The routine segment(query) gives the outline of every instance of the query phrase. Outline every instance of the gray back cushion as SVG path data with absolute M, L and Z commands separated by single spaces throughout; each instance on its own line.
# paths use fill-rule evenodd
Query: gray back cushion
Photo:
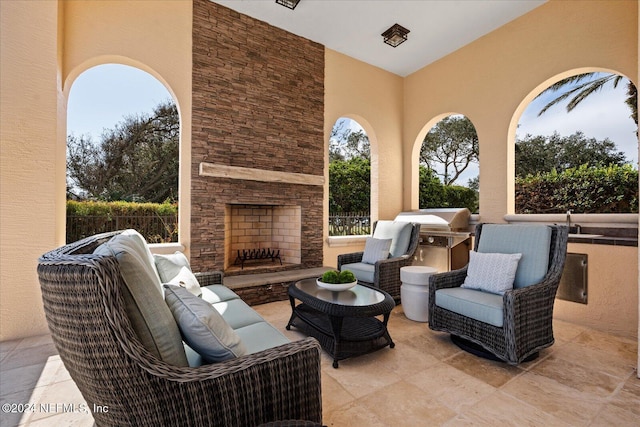
M 551 238 L 552 232 L 551 228 L 545 225 L 523 225 L 501 224 L 483 224 L 478 247 L 478 252 L 489 253 L 503 253 L 508 254 L 521 253 L 522 257 L 519 262 L 516 273 L 514 284 L 514 288 L 521 288 L 540 282 L 545 276 L 548 270 Z
M 96 249 L 93 253 L 108 256 L 112 256 L 117 259 L 122 277 L 127 288 L 123 290 L 125 309 L 134 329 L 141 341 L 144 347 L 161 360 L 176 366 L 188 366 L 188 364 L 179 330 L 171 312 L 165 303 L 160 281 L 153 264 L 153 258 L 145 245 L 140 244 L 141 235 L 119 234 Z
M 408 250 L 411 238 L 411 234 L 413 226 L 410 222 L 390 221 L 381 220 L 377 222 L 373 235 L 374 238 L 379 239 L 392 239 L 391 246 L 389 251 L 390 257 L 398 257 L 404 255 Z
M 247 354 L 247 350 L 240 338 L 224 319 L 220 313 L 210 304 L 183 288 L 169 285 L 165 285 L 166 296 L 165 300 L 173 315 L 187 344 L 201 355 L 203 360 L 207 363 L 212 363 L 226 360 Z

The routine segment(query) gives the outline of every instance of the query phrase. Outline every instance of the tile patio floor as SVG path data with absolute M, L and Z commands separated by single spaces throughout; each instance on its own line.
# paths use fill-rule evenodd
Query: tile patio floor
M 556 344 L 541 353 L 537 360 L 515 367 L 478 358 L 463 352 L 451 343 L 447 335 L 430 331 L 427 325 L 406 319 L 401 306 L 395 308 L 389 322 L 390 333 L 396 344 L 394 349 L 387 348 L 362 357 L 341 361 L 338 369 L 332 369 L 330 357 L 322 353 L 323 421 L 326 426 L 508 426 L 640 426 L 640 380 L 636 376 L 637 342 L 560 321 L 555 322 Z M 57 355 L 49 335 L 0 343 L 0 400 L 2 405 L 23 403 L 50 404 L 35 412 L 20 414 L 3 411 L 0 415 L 0 426 L 93 426 L 93 419 L 85 411 L 84 401 Z M 284 330 L 290 311 L 287 300 L 253 307 L 292 339 L 300 337 L 300 332 Z

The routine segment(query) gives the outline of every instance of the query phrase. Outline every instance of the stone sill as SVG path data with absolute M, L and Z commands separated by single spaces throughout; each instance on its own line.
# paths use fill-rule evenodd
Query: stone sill
M 350 236 L 331 236 L 327 238 L 327 243 L 329 247 L 341 247 L 357 245 L 364 245 L 367 237 L 370 237 L 370 235 L 352 235 Z
M 185 252 L 185 246 L 181 244 L 176 242 L 170 243 L 162 243 L 148 244 L 151 253 L 156 254 L 161 254 L 166 255 L 175 253 L 176 251 Z

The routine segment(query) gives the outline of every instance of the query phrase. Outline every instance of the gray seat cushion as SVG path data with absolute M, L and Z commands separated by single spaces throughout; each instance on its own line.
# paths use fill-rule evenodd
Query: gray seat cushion
M 499 295 L 477 290 L 461 288 L 446 288 L 435 291 L 437 306 L 473 319 L 499 327 L 503 327 L 503 297 Z
M 202 293 L 201 298 L 211 304 L 228 301 L 236 299 L 239 299 L 239 296 L 234 292 L 225 286 L 221 285 L 210 285 L 201 288 Z
M 235 330 L 235 331 L 245 345 L 248 355 L 291 342 L 290 340 L 270 324 L 265 321 L 248 325 Z
M 261 316 L 242 300 L 240 298 L 212 304 L 213 307 L 221 314 L 224 319 L 234 330 L 242 327 L 256 323 L 265 322 L 265 321 Z
M 375 264 L 369 264 L 361 262 L 356 263 L 344 264 L 340 267 L 342 271 L 347 270 L 351 271 L 355 275 L 358 280 L 364 281 L 368 283 L 374 283 L 375 268 Z

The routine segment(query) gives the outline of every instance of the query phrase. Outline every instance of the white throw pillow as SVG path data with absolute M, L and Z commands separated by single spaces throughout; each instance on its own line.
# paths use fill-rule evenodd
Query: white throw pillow
M 228 325 L 220 313 L 204 300 L 195 296 L 183 288 L 168 285 L 164 285 L 165 291 L 165 301 L 170 309 L 177 323 L 184 341 L 194 350 L 200 354 L 205 362 L 210 363 L 219 362 L 237 357 L 247 353 L 246 348 L 235 331 Z
M 513 289 L 513 285 L 519 261 L 523 255 L 519 253 L 510 254 L 492 253 L 482 253 L 471 251 L 466 277 L 464 283 L 460 286 L 464 288 L 477 289 L 496 294 L 502 294 L 509 289 Z
M 165 283 L 184 287 L 192 293 L 198 296 L 202 294 L 200 284 L 190 268 L 188 260 L 182 252 L 177 251 L 173 254 L 168 255 L 154 254 L 155 264 L 162 282 Z
M 367 237 L 364 250 L 362 261 L 364 263 L 370 264 L 374 264 L 378 261 L 388 258 L 391 245 L 393 239 L 379 239 L 371 237 Z
M 201 287 L 197 279 L 188 267 L 182 267 L 177 275 L 167 283 L 171 285 L 183 287 L 196 296 L 200 296 L 202 293 Z
M 187 258 L 181 251 L 177 251 L 173 254 L 155 254 L 153 255 L 156 267 L 158 271 L 160 278 L 163 282 L 168 282 L 179 273 L 181 268 L 185 266 L 190 268 L 190 266 Z

